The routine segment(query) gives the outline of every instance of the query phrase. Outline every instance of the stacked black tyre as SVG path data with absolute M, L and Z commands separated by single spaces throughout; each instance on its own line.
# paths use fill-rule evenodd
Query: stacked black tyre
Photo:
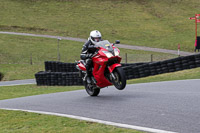
M 37 84 L 38 85 L 55 86 L 68 86 L 79 85 L 83 85 L 82 79 L 79 76 L 78 72 L 50 72 L 42 71 L 37 73 L 36 72 L 35 76 Z
M 200 67 L 200 54 L 199 54 L 195 56 L 195 61 L 196 67 Z
M 140 74 L 143 74 L 143 70 L 138 70 L 140 69 L 139 68 L 143 69 L 143 67 L 148 65 L 150 63 L 146 62 L 144 63 L 138 63 L 126 64 L 122 64 L 122 67 L 125 73 L 126 79 L 130 79 L 139 78 L 143 75 L 140 75 L 139 71 L 142 73 Z

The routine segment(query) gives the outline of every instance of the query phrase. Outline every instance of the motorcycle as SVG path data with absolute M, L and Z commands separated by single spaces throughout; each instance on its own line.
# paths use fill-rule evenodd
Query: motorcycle
M 121 66 L 120 61 L 121 63 L 121 58 L 119 55 L 120 51 L 115 45 L 120 43 L 120 41 L 116 41 L 114 45 L 114 43 L 112 45 L 108 40 L 104 40 L 99 42 L 98 42 L 94 45 L 89 47 L 88 49 L 95 49 L 96 52 L 93 54 L 92 58 L 93 66 L 91 69 L 92 74 L 91 79 L 91 83 L 86 82 L 88 81 L 83 81 L 84 83 L 85 88 L 87 92 L 90 96 L 98 96 L 99 92 L 100 94 L 100 89 L 108 86 L 113 85 L 119 90 L 123 90 L 125 88 L 126 84 L 126 79 L 125 74 Z M 86 69 L 84 60 L 80 60 L 75 63 L 77 63 L 76 67 L 79 71 L 79 74 L 82 78 L 83 79 L 86 73 Z

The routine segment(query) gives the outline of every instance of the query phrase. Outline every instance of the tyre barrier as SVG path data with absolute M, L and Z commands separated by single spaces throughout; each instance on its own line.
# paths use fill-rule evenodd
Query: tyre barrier
M 54 61 L 45 61 L 45 71 L 41 71 L 35 74 L 35 78 L 36 78 L 37 85 L 57 86 L 66 86 L 79 85 L 83 85 L 83 81 L 82 80 L 79 76 L 79 73 L 75 66 L 76 66 L 76 63 L 66 63 Z M 138 66 L 147 63 L 130 63 L 128 64 L 122 63 L 122 67 L 133 66 Z
M 123 67 L 123 68 L 125 72 L 127 80 L 128 79 L 133 79 L 140 78 L 144 77 L 157 75 L 160 74 L 174 72 L 179 71 L 187 69 L 192 69 L 198 67 L 200 67 L 200 54 L 196 54 L 196 55 L 185 56 L 183 57 L 179 57 L 167 60 L 155 62 L 143 64 L 138 66 L 129 66 Z
M 194 55 L 179 57 L 167 60 L 155 62 L 137 63 L 126 64 L 122 63 L 122 67 L 124 70 L 127 80 L 132 79 L 140 78 L 144 77 L 157 75 L 160 74 L 167 73 L 184 70 L 187 69 L 192 69 L 198 67 L 200 67 L 200 54 L 196 54 Z M 75 66 L 77 64 L 73 63 L 65 63 L 53 61 L 46 61 L 45 64 L 45 71 L 42 71 L 35 74 L 37 85 L 51 85 L 49 86 L 58 85 L 66 86 L 73 85 L 83 85 L 83 80 L 79 77 L 79 73 Z

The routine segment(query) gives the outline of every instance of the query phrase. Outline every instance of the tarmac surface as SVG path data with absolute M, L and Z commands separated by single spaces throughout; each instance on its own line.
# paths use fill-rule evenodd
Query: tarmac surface
M 22 85 L 32 84 L 36 84 L 36 80 L 34 79 L 28 79 L 24 80 L 20 80 L 6 81 L 2 81 L 0 82 L 0 86 L 9 86 Z

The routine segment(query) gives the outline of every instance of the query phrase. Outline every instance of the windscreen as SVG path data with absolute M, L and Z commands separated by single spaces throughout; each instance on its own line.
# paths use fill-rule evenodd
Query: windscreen
M 101 47 L 102 47 L 106 49 L 110 52 L 114 51 L 113 50 L 112 44 L 109 44 L 111 43 L 107 40 L 103 40 L 103 41 L 98 42 L 94 45 Z

